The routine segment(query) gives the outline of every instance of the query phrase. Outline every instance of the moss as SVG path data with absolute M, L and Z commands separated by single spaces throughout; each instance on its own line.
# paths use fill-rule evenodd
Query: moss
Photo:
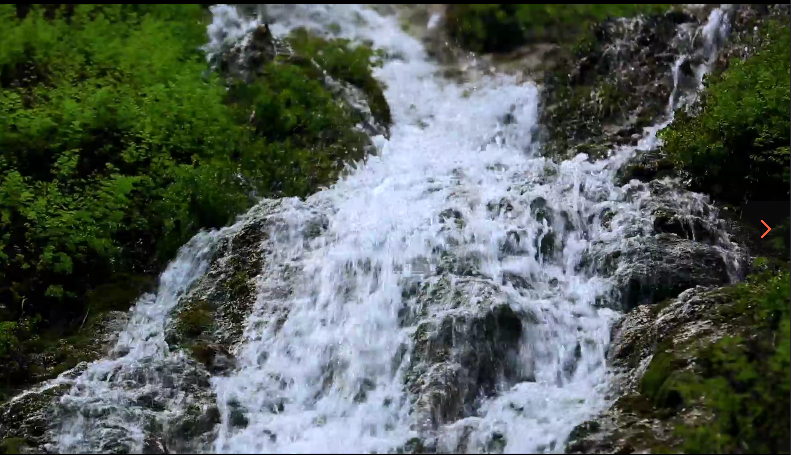
M 250 295 L 255 290 L 250 280 L 250 278 L 247 272 L 242 270 L 236 270 L 228 280 L 224 282 L 224 286 L 234 299 L 240 299 Z
M 651 307 L 651 309 L 654 315 L 658 315 L 665 309 L 675 302 L 675 299 L 669 298 L 657 303 Z
M 210 406 L 205 411 L 196 405 L 192 404 L 187 409 L 184 414 L 180 419 L 173 427 L 173 434 L 180 438 L 188 440 L 194 439 L 207 432 L 212 430 L 215 426 L 221 422 L 220 412 L 216 406 Z
M 640 417 L 649 417 L 653 415 L 655 411 L 653 405 L 649 399 L 642 395 L 638 394 L 628 394 L 621 397 L 616 401 L 615 406 L 618 409 L 624 412 L 628 412 L 633 413 Z
M 579 425 L 573 429 L 569 436 L 569 440 L 574 440 L 584 438 L 588 436 L 596 433 L 600 430 L 601 426 L 598 422 L 594 421 L 589 421 Z
M 681 409 L 698 409 L 701 413 L 713 417 L 697 419 L 692 423 L 678 422 L 674 431 L 676 449 L 688 453 L 775 453 L 788 448 L 791 404 L 791 361 L 791 329 L 788 288 L 791 283 L 788 271 L 768 270 L 750 277 L 746 282 L 710 293 L 706 297 L 720 303 L 716 306 L 713 320 L 728 324 L 727 335 L 707 344 L 695 339 L 684 345 L 672 345 L 666 342 L 659 348 L 640 382 L 640 393 L 653 407 L 652 411 L 641 407 L 641 413 L 664 421 Z M 682 352 L 693 360 L 692 364 L 678 357 Z M 628 403 L 620 403 L 620 407 L 629 407 Z
M 407 441 L 404 445 L 397 448 L 396 451 L 397 454 L 417 454 L 426 453 L 426 447 L 423 440 L 417 437 L 413 437 Z
M 21 449 L 26 446 L 26 440 L 23 438 L 3 438 L 0 444 L 0 454 L 17 454 L 21 453 Z
M 212 315 L 213 307 L 207 300 L 198 300 L 193 302 L 186 308 L 180 312 L 177 318 L 177 329 L 180 334 L 188 338 L 195 338 L 199 336 L 209 329 L 213 324 L 213 319 Z
M 661 399 L 662 387 L 677 367 L 677 361 L 671 353 L 659 351 L 652 359 L 640 382 L 640 392 L 650 400 L 655 405 L 660 405 Z
M 189 349 L 194 359 L 205 366 L 208 366 L 212 361 L 217 351 L 207 344 L 201 342 L 197 342 L 190 345 Z
M 141 296 L 143 293 L 153 291 L 156 286 L 156 277 L 149 275 L 142 275 L 126 273 L 122 273 L 114 276 L 111 282 L 100 285 L 88 292 L 87 296 L 88 310 L 97 313 L 114 310 L 127 311 L 137 298 Z

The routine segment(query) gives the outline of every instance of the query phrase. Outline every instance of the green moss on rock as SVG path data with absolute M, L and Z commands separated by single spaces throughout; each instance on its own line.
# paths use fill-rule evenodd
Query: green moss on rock
M 14 437 L 9 438 L 3 438 L 0 444 L 0 454 L 18 454 L 22 453 L 22 448 L 26 447 L 26 441 L 24 438 Z
M 212 313 L 214 308 L 212 304 L 205 300 L 199 299 L 190 304 L 178 314 L 176 323 L 178 332 L 188 339 L 192 339 L 201 335 L 212 327 L 213 321 Z
M 381 53 L 373 50 L 367 46 L 352 46 L 350 40 L 340 39 L 333 39 L 327 40 L 310 34 L 307 30 L 301 28 L 293 31 L 287 39 L 297 54 L 312 59 L 333 78 L 346 82 L 360 89 L 364 93 L 372 115 L 377 122 L 386 127 L 392 125 L 392 118 L 389 106 L 384 96 L 382 83 L 372 76 L 371 65 L 381 65 Z
M 713 338 L 685 335 L 684 331 L 694 330 L 695 319 L 676 325 L 665 325 L 667 332 L 660 334 L 660 344 L 639 383 L 639 395 L 628 395 L 617 402 L 617 408 L 654 420 L 671 429 L 672 434 L 659 437 L 669 449 L 686 453 L 776 453 L 787 449 L 789 442 L 791 363 L 791 325 L 789 321 L 789 273 L 787 269 L 779 272 L 768 270 L 752 276 L 744 283 L 708 292 L 689 305 L 716 303 L 700 316 L 716 325 L 709 332 L 721 335 Z M 673 318 L 676 303 L 670 303 L 664 310 L 652 313 L 654 317 Z

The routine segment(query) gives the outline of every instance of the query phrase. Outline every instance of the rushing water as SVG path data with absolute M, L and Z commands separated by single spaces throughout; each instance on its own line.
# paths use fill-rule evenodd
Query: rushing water
M 382 16 L 360 5 L 269 5 L 266 11 L 276 36 L 301 25 L 359 40 L 369 40 L 393 56 L 375 75 L 384 82 L 394 121 L 389 139 L 375 137 L 379 152 L 331 187 L 304 200 L 265 201 L 232 228 L 196 236 L 161 277 L 159 293 L 141 298 L 110 357 L 90 365 L 62 400 L 65 412 L 56 443 L 60 452 L 123 450 L 142 451 L 151 420 L 164 422 L 194 402 L 188 385 L 179 379 L 191 375 L 205 381 L 181 351 L 172 352 L 165 341 L 164 330 L 178 301 L 205 272 L 218 239 L 235 235 L 241 226 L 262 215 L 279 221 L 270 225 L 263 269 L 257 279 L 258 298 L 235 350 L 238 366 L 229 376 L 210 378 L 222 422 L 205 450 L 217 452 L 389 452 L 415 437 L 433 440 L 439 450 L 483 451 L 501 449 L 507 452 L 560 452 L 571 429 L 607 404 L 606 392 L 610 375 L 605 363 L 610 326 L 619 313 L 596 304 L 613 289 L 610 278 L 587 273 L 579 266 L 592 243 L 615 249 L 636 230 L 651 231 L 650 207 L 634 188 L 615 184 L 615 173 L 635 152 L 656 146 L 655 132 L 667 123 L 648 128 L 638 146 L 618 148 L 609 159 L 589 163 L 585 156 L 557 163 L 540 156 L 535 137 L 539 91 L 535 85 L 499 75 L 460 85 L 444 81 L 419 42 L 402 31 L 396 17 Z M 521 380 L 502 381 L 496 395 L 478 400 L 475 414 L 432 428 L 414 408 L 415 396 L 404 386 L 415 355 L 418 322 L 489 311 L 492 305 L 504 303 L 524 317 L 522 335 L 513 362 Z M 209 51 L 225 40 L 238 40 L 256 24 L 240 19 L 232 8 L 215 6 Z M 437 287 L 443 277 L 464 293 L 452 306 L 446 299 L 424 303 L 404 290 L 416 282 Z M 722 11 L 717 9 L 703 29 L 706 64 L 722 39 Z M 166 409 L 152 409 L 140 403 L 148 389 L 168 398 Z M 316 215 L 324 218 L 326 227 L 318 236 L 305 236 L 306 226 Z M 471 273 L 447 272 L 447 254 L 473 269 Z M 674 90 L 669 111 L 688 102 Z M 244 427 L 230 425 L 235 412 L 245 415 Z M 404 309 L 423 314 L 419 320 L 403 319 Z M 702 203 L 698 196 L 686 194 L 679 203 Z M 604 209 L 614 214 L 607 224 L 601 220 Z M 673 73 L 678 86 L 680 59 Z

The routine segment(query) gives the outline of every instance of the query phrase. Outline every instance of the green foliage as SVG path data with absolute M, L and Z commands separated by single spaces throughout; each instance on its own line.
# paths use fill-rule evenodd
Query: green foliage
M 789 25 L 777 22 L 769 24 L 763 32 L 763 46 L 756 54 L 744 61 L 733 62 L 727 70 L 707 80 L 706 87 L 695 112 L 679 112 L 671 125 L 660 133 L 666 154 L 682 169 L 688 173 L 693 189 L 711 194 L 723 201 L 737 205 L 746 200 L 768 200 L 787 199 L 789 194 L 789 149 L 791 125 L 789 119 L 791 60 L 791 46 L 788 39 Z
M 776 453 L 786 451 L 791 443 L 789 435 L 791 400 L 791 310 L 789 296 L 790 277 L 787 270 L 779 272 L 770 270 L 751 276 L 747 282 L 725 291 L 723 295 L 729 300 L 720 307 L 717 317 L 736 330 L 736 334 L 721 338 L 696 350 L 694 368 L 686 367 L 686 362 L 678 359 L 673 353 L 685 347 L 677 346 L 662 350 L 653 359 L 641 381 L 641 391 L 658 409 L 671 409 L 687 405 L 702 406 L 712 411 L 714 419 L 710 421 L 703 419 L 693 426 L 682 426 L 677 429 L 678 436 L 684 440 L 682 449 L 684 453 Z
M 234 175 L 236 165 L 230 160 L 234 146 L 245 139 L 224 102 L 225 92 L 216 79 L 207 82 L 200 76 L 206 67 L 195 45 L 203 40 L 202 11 L 196 6 L 152 6 L 144 16 L 135 8 L 118 5 L 78 5 L 68 19 L 61 16 L 46 21 L 35 7 L 22 22 L 16 19 L 10 6 L 3 7 L 0 49 L 0 150 L 0 232 L 0 270 L 4 297 L 18 302 L 27 296 L 31 311 L 42 311 L 58 302 L 67 303 L 82 296 L 81 283 L 100 283 L 114 272 L 151 265 L 150 257 L 166 258 L 190 235 L 202 227 L 222 225 L 250 202 Z
M 5 388 L 9 385 L 25 377 L 28 373 L 30 366 L 26 355 L 27 345 L 26 343 L 37 338 L 34 332 L 39 322 L 37 318 L 32 319 L 25 319 L 18 321 L 8 321 L 0 322 L 0 366 L 0 387 Z
M 18 349 L 19 344 L 19 340 L 16 334 L 18 323 L 7 321 L 0 323 L 0 358 L 9 356 L 13 352 Z
M 447 15 L 448 33 L 465 48 L 479 52 L 506 52 L 529 42 L 571 42 L 578 37 L 593 23 L 613 17 L 630 17 L 642 14 L 658 14 L 670 9 L 671 4 L 575 4 L 571 5 L 553 4 L 454 4 L 448 6 Z M 583 46 L 591 42 L 586 41 L 579 44 Z
M 288 39 L 295 52 L 300 55 L 312 59 L 333 78 L 347 82 L 361 89 L 365 95 L 373 116 L 376 121 L 388 126 L 392 123 L 389 107 L 384 97 L 382 84 L 371 74 L 371 66 L 381 66 L 381 51 L 375 51 L 366 46 L 353 47 L 349 40 L 341 39 L 325 40 L 312 35 L 304 29 L 297 29 L 292 32 Z
M 352 111 L 336 102 L 335 97 L 313 78 L 314 69 L 301 66 L 270 63 L 264 69 L 264 78 L 252 84 L 238 83 L 231 87 L 229 96 L 239 108 L 239 112 L 251 117 L 250 126 L 253 132 L 271 141 L 241 158 L 245 166 L 261 167 L 260 162 L 269 164 L 256 178 L 260 179 L 256 186 L 271 194 L 295 196 L 305 196 L 321 185 L 328 185 L 342 169 L 345 163 L 363 158 L 369 137 L 354 127 L 360 120 Z
M 305 196 L 333 182 L 347 162 L 363 158 L 371 142 L 357 127 L 361 115 L 342 102 L 324 82 L 321 71 L 360 87 L 370 102 L 375 117 L 389 124 L 389 111 L 380 86 L 371 74 L 377 54 L 365 46 L 352 48 L 346 40 L 325 41 L 299 30 L 291 39 L 294 47 L 317 64 L 307 64 L 298 58 L 270 61 L 251 83 L 229 82 L 210 72 L 200 47 L 206 42 L 207 11 L 199 5 L 84 5 L 38 7 L 0 5 L 0 300 L 5 304 L 0 335 L 0 350 L 22 356 L 36 345 L 13 326 L 27 315 L 42 314 L 43 328 L 58 326 L 58 335 L 73 333 L 88 311 L 89 315 L 127 307 L 149 284 L 126 278 L 154 276 L 182 244 L 201 229 L 223 226 L 256 201 L 254 196 Z

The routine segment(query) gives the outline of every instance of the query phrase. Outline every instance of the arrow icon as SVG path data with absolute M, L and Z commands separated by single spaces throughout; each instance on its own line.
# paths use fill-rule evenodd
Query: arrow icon
M 766 234 L 771 231 L 771 229 L 762 219 L 761 221 L 763 225 L 767 227 L 767 231 L 760 237 L 763 238 Z

